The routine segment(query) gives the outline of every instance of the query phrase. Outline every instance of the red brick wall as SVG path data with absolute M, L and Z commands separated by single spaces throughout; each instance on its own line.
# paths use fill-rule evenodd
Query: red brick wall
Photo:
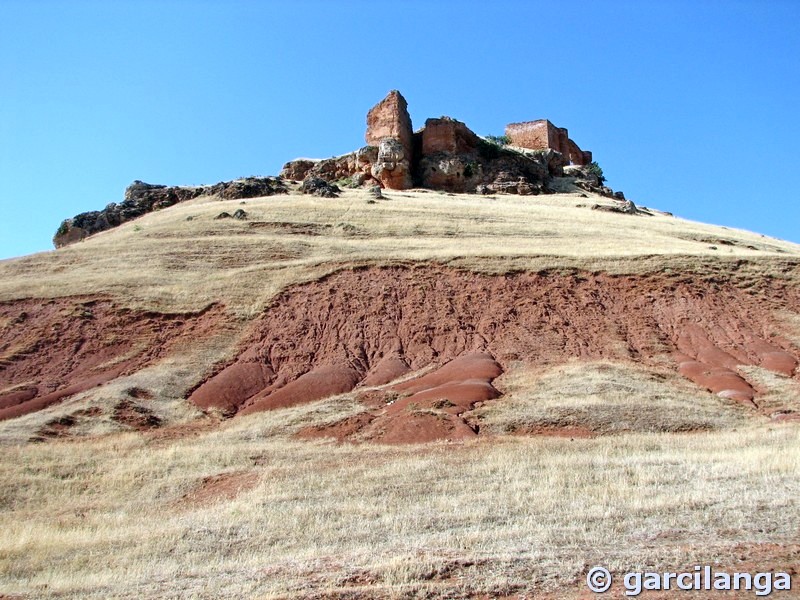
M 529 149 L 552 149 L 558 151 L 573 164 L 580 165 L 590 164 L 592 157 L 591 152 L 581 150 L 569 137 L 567 129 L 557 127 L 547 120 L 537 120 L 506 125 L 505 135 L 509 137 L 513 145 Z
M 513 123 L 506 126 L 505 134 L 509 137 L 513 145 L 530 149 L 538 149 L 555 148 L 557 135 L 555 126 L 547 120 L 532 121 L 519 123 Z

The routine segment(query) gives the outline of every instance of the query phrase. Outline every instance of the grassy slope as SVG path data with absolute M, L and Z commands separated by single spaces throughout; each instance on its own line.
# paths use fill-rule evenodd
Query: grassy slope
M 241 315 L 253 315 L 280 289 L 290 284 L 314 279 L 343 265 L 367 262 L 438 261 L 481 270 L 529 269 L 574 267 L 625 273 L 664 268 L 689 269 L 708 262 L 749 259 L 756 263 L 758 272 L 776 269 L 786 261 L 800 262 L 800 246 L 748 232 L 696 223 L 668 216 L 636 217 L 589 210 L 594 203 L 613 204 L 606 199 L 569 194 L 533 197 L 454 195 L 423 191 L 387 192 L 388 200 L 369 204 L 366 191 L 346 190 L 340 199 L 322 199 L 294 194 L 246 201 L 224 201 L 202 198 L 153 213 L 63 249 L 0 262 L 0 301 L 24 297 L 44 297 L 97 293 L 112 294 L 125 302 L 165 310 L 196 309 L 219 300 Z M 248 221 L 214 220 L 221 211 L 233 212 L 242 207 L 249 213 Z
M 21 443 L 41 421 L 89 401 L 101 403 L 131 383 L 161 391 L 153 403 L 174 424 L 199 416 L 182 403 L 179 392 L 210 363 L 229 352 L 237 333 L 230 332 L 209 344 L 65 405 L 0 425 L 4 457 L 0 469 L 0 592 L 46 597 L 304 598 L 316 593 L 365 592 L 365 597 L 497 593 L 567 586 L 571 597 L 587 567 L 601 563 L 613 569 L 717 564 L 732 569 L 744 554 L 785 570 L 785 549 L 798 544 L 800 435 L 794 425 L 768 425 L 673 376 L 657 395 L 649 374 L 629 366 L 571 363 L 540 374 L 510 369 L 498 383 L 507 392 L 502 402 L 485 408 L 485 426 L 498 436 L 464 444 L 434 444 L 425 448 L 336 445 L 326 441 L 301 443 L 290 436 L 301 426 L 336 419 L 357 409 L 350 394 L 307 406 L 184 429 L 184 436 L 121 433 L 95 425 L 106 436 L 37 444 Z M 797 277 L 800 246 L 749 233 L 693 223 L 666 216 L 632 217 L 589 210 L 599 199 L 573 195 L 485 198 L 424 192 L 388 192 L 389 200 L 368 204 L 365 192 L 347 191 L 337 201 L 295 196 L 247 200 L 248 221 L 213 220 L 220 211 L 240 208 L 240 203 L 201 199 L 158 212 L 65 249 L 0 263 L 0 299 L 106 293 L 127 304 L 169 310 L 196 309 L 218 300 L 246 319 L 261 310 L 277 290 L 351 264 L 432 260 L 480 270 L 583 268 L 621 272 L 735 270 L 739 277 Z M 589 439 L 504 436 L 520 420 L 545 423 L 577 415 L 613 435 Z M 204 476 L 253 472 L 255 484 L 234 498 L 190 502 Z M 800 398 L 795 380 L 780 379 L 780 393 Z M 786 325 L 800 341 L 800 317 L 786 314 Z M 758 555 L 755 544 L 777 544 L 771 555 Z

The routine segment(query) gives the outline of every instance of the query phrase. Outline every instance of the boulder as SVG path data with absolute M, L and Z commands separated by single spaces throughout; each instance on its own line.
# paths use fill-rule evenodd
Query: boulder
M 639 215 L 652 216 L 653 213 L 646 209 L 641 209 L 638 207 L 630 200 L 626 200 L 620 205 L 609 206 L 596 204 L 592 206 L 592 209 L 602 211 L 633 215 Z
M 404 147 L 398 139 L 386 138 L 379 143 L 376 163 L 371 168 L 371 175 L 384 187 L 399 190 L 412 188 L 413 183 L 411 175 L 411 165 Z
M 301 181 L 307 176 L 309 172 L 315 165 L 317 161 L 306 159 L 299 159 L 285 163 L 280 174 L 281 177 L 288 180 Z
M 309 194 L 327 198 L 336 198 L 341 190 L 335 185 L 330 183 L 322 178 L 309 176 L 304 180 L 301 186 L 301 191 L 305 194 Z

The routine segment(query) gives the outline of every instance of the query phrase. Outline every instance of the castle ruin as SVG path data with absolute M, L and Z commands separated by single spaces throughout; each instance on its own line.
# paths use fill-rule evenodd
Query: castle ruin
M 546 119 L 526 122 L 512 123 L 506 126 L 505 134 L 509 139 L 511 144 L 515 146 L 533 150 L 552 149 L 560 153 L 574 165 L 589 165 L 592 161 L 592 152 L 584 151 L 569 137 L 567 129 L 558 127 Z

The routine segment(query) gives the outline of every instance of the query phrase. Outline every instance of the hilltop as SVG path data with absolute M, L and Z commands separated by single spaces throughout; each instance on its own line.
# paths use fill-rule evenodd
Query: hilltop
M 414 187 L 440 191 L 488 194 L 499 193 L 534 195 L 581 188 L 623 201 L 625 196 L 602 185 L 604 179 L 590 152 L 581 150 L 564 129 L 556 127 L 547 120 L 510 124 L 502 138 L 480 138 L 463 123 L 449 117 L 427 120 L 424 127 L 414 132 L 406 100 L 397 90 L 393 90 L 367 113 L 366 146 L 341 156 L 322 160 L 298 159 L 285 164 L 279 177 L 254 177 L 212 185 L 183 187 L 144 183 L 138 180 L 126 189 L 122 203 L 111 203 L 102 210 L 83 213 L 62 222 L 53 238 L 56 248 L 79 241 L 90 235 L 112 228 L 147 213 L 202 196 L 213 196 L 222 199 L 244 199 L 286 193 L 285 181 L 303 180 L 302 192 L 324 197 L 336 197 L 339 191 L 337 184 L 350 188 L 373 187 L 373 195 L 381 188 L 402 190 Z M 635 207 L 629 201 L 620 211 L 635 212 Z
M 597 563 L 621 572 L 641 564 L 660 569 L 714 564 L 726 569 L 784 570 L 798 560 L 797 509 L 790 500 L 800 491 L 800 246 L 749 232 L 687 221 L 605 188 L 591 154 L 546 119 L 508 126 L 506 140 L 485 140 L 452 118 L 431 119 L 413 132 L 403 97 L 394 91 L 368 113 L 366 147 L 333 159 L 289 161 L 280 175 L 190 188 L 133 183 L 119 204 L 68 219 L 56 235 L 57 250 L 0 262 L 0 438 L 6 458 L 0 471 L 4 555 L 0 562 L 0 592 L 25 598 L 194 597 L 415 598 L 582 598 L 585 571 Z

